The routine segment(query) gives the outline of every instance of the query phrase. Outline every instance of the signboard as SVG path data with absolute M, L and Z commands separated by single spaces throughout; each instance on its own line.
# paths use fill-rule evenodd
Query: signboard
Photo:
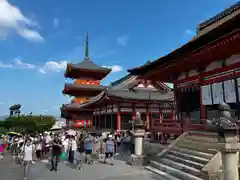
M 213 104 L 212 99 L 211 86 L 210 84 L 208 85 L 201 86 L 202 100 L 202 104 L 205 105 L 211 105 Z
M 74 125 L 73 126 L 77 128 L 86 128 L 90 126 L 91 124 L 91 120 L 76 120 Z
M 226 103 L 232 103 L 236 102 L 236 98 L 237 100 L 236 95 L 235 82 L 232 78 L 231 80 L 224 81 L 224 95 Z
M 223 98 L 224 96 L 222 82 L 218 82 L 220 83 L 216 83 L 212 84 L 212 92 L 213 100 L 213 104 L 219 104 L 223 102 L 224 102 L 224 98 Z

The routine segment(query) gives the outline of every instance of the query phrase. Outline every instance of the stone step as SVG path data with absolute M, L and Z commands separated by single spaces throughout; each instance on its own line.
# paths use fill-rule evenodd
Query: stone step
M 167 153 L 174 156 L 178 156 L 178 157 L 186 159 L 192 161 L 206 165 L 204 164 L 207 164 L 209 161 L 209 159 L 201 157 L 200 157 L 186 153 L 173 150 L 172 150 Z
M 185 139 L 190 140 L 197 142 L 204 143 L 218 143 L 218 139 L 217 136 L 210 137 L 206 136 L 193 135 L 192 135 L 185 136 Z
M 179 170 L 189 174 L 193 175 L 197 177 L 203 178 L 203 180 L 206 176 L 202 171 L 193 167 L 188 166 L 185 164 L 184 164 L 177 162 L 171 160 L 166 157 L 162 159 L 161 158 L 161 163 L 163 164 Z
M 175 162 L 181 163 L 191 167 L 193 167 L 200 170 L 201 169 L 206 165 L 193 161 L 189 160 L 188 160 L 185 158 L 181 158 L 181 157 L 168 154 L 164 157 L 171 160 Z
M 195 150 L 192 150 L 184 148 L 174 147 L 173 150 L 180 152 L 186 153 L 187 154 L 196 156 L 208 159 L 210 160 L 214 155 L 212 154 L 207 153 Z
M 178 142 L 176 146 L 182 148 L 190 149 L 191 151 L 191 149 L 200 151 L 215 155 L 218 151 L 217 148 L 218 150 L 218 144 L 202 143 L 197 142 L 190 140 L 184 139 L 179 142 Z
M 193 175 L 180 170 L 175 168 L 171 167 L 168 165 L 163 164 L 156 161 L 150 161 L 150 163 L 153 167 L 158 169 L 174 177 L 184 180 L 204 180 L 203 178 L 197 177 Z
M 182 180 L 178 178 L 177 178 L 166 173 L 160 170 L 150 166 L 145 166 L 145 169 L 158 175 L 159 175 L 161 180 L 163 179 L 164 180 Z

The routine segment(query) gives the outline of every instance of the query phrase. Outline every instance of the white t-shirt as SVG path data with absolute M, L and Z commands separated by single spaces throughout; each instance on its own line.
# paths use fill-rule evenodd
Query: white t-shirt
M 65 150 L 66 152 L 68 148 L 69 143 L 68 145 L 69 141 L 70 140 L 66 139 L 62 141 L 63 146 Z
M 24 149 L 24 153 L 23 160 L 26 161 L 32 161 L 33 157 L 32 158 L 33 152 L 33 146 L 32 145 L 26 146 L 25 144 Z
M 77 144 L 75 140 L 72 140 L 71 143 L 71 147 L 72 151 L 76 151 L 77 149 Z
M 40 143 L 39 142 L 36 146 L 36 150 L 42 150 L 42 144 Z
M 46 147 L 49 147 L 50 145 L 51 139 L 50 135 L 47 135 L 45 138 Z

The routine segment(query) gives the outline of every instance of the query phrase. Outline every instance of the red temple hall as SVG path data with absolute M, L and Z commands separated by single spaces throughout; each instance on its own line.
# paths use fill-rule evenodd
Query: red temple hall
M 98 95 L 83 103 L 79 104 L 68 104 L 69 107 L 73 106 L 79 109 L 92 109 L 93 113 L 93 125 L 96 129 L 109 130 L 128 130 L 132 129 L 131 121 L 135 119 L 136 112 L 140 112 L 143 121 L 147 122 L 147 129 L 149 130 L 151 126 L 151 119 L 158 118 L 172 120 L 174 112 L 173 99 L 173 95 L 170 88 L 163 83 L 158 83 L 160 82 L 153 83 L 150 81 L 145 80 L 137 76 L 127 75 L 113 83 Z
M 218 117 L 218 104 L 222 102 L 228 103 L 232 107 L 232 116 L 239 120 L 240 112 L 240 40 L 240 2 L 218 14 L 214 17 L 202 23 L 198 26 L 196 35 L 192 40 L 165 56 L 160 58 L 153 62 L 141 67 L 137 67 L 128 71 L 133 75 L 140 75 L 153 81 L 157 81 L 170 82 L 174 84 L 174 93 L 176 108 L 176 121 L 171 123 L 163 122 L 155 122 L 153 128 L 155 132 L 163 132 L 171 134 L 180 134 L 184 131 L 191 130 L 202 130 L 206 128 L 206 119 L 212 119 Z

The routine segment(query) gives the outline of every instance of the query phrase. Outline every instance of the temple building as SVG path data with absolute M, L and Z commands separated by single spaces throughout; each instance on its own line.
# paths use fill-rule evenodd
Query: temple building
M 164 119 L 170 121 L 175 119 L 174 113 L 173 94 L 171 89 L 165 84 L 161 82 L 157 81 L 151 81 L 147 80 L 142 77 L 138 76 L 127 75 L 122 78 L 114 82 L 109 86 L 104 89 L 101 93 L 94 97 L 83 103 L 75 103 L 66 105 L 65 108 L 70 109 L 77 109 L 82 112 L 87 109 L 92 110 L 93 114 L 92 122 L 95 129 L 116 130 L 120 131 L 123 130 L 129 130 L 133 128 L 131 123 L 135 118 L 136 112 L 140 112 L 143 121 L 147 122 L 147 130 L 150 130 L 151 126 L 152 119 L 157 119 L 159 120 Z
M 240 23 L 240 1 L 212 18 L 198 25 L 196 36 L 190 41 L 167 55 L 162 57 L 151 63 L 129 70 L 130 74 L 137 76 L 143 76 L 148 79 L 154 81 L 160 81 L 174 83 L 174 93 L 176 108 L 176 116 L 177 121 L 170 123 L 163 122 L 153 123 L 155 132 L 162 132 L 170 134 L 180 134 L 185 131 L 192 130 L 207 130 L 206 120 L 219 117 L 218 108 L 218 104 L 225 102 L 231 106 L 233 119 L 240 119 L 240 113 L 239 109 L 240 105 Z
M 61 116 L 67 119 L 66 124 L 72 126 L 80 127 L 89 126 L 92 124 L 92 115 L 93 113 L 91 109 L 80 109 L 76 107 L 71 105 L 79 104 L 83 103 L 87 101 L 91 98 L 96 96 L 104 90 L 104 87 L 100 85 L 100 81 L 110 73 L 111 69 L 107 68 L 97 65 L 89 58 L 88 45 L 88 34 L 86 34 L 86 43 L 85 56 L 83 61 L 79 63 L 75 64 L 68 63 L 65 73 L 65 78 L 70 78 L 74 80 L 74 82 L 70 84 L 65 84 L 64 91 L 63 89 L 63 94 L 68 95 L 75 98 L 67 105 L 63 105 L 61 108 Z

